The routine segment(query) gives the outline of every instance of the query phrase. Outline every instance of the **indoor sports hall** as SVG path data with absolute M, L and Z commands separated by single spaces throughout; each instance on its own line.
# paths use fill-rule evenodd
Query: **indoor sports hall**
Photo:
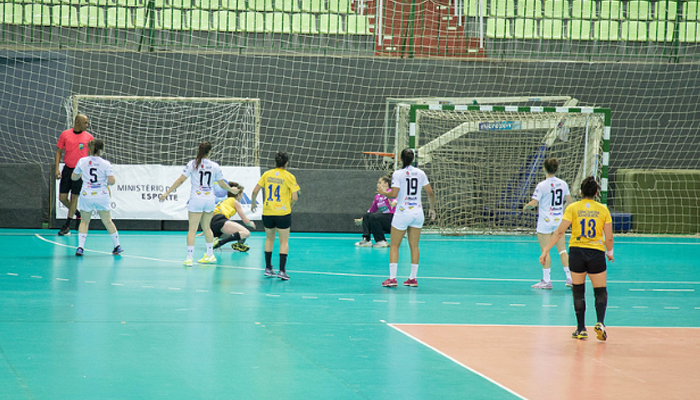
M 700 225 L 700 0 L 0 0 L 0 400 L 201 399 L 694 399 L 700 391 Z M 591 198 L 611 212 L 615 261 L 607 263 L 607 341 L 596 339 L 596 299 L 590 278 L 585 285 L 587 340 L 573 340 L 581 286 L 570 289 L 557 251 L 552 251 L 551 286 L 539 261 L 538 218 L 569 205 L 565 191 L 542 185 L 555 158 L 557 179 L 567 183 L 572 202 L 584 199 L 582 185 L 593 177 L 600 190 Z M 427 219 L 421 236 L 417 288 L 401 284 L 412 277 L 407 239 L 399 247 L 397 287 L 381 286 L 391 274 L 389 244 L 363 231 L 363 218 L 380 200 L 387 211 L 382 179 L 403 168 L 402 151 L 410 152 L 434 190 L 436 220 Z M 207 266 L 196 262 L 207 250 L 204 237 L 196 235 L 192 267 L 185 267 L 190 197 L 209 207 L 211 186 L 185 167 L 210 143 L 208 157 L 237 190 L 240 209 L 225 218 L 241 222 L 243 213 L 256 224 L 244 244 L 236 239 L 213 252 L 216 261 Z M 279 153 L 289 156 L 285 169 L 299 183 L 298 203 L 283 207 L 292 214 L 286 280 L 265 277 L 264 230 L 260 206 L 275 193 L 266 183 L 253 195 L 262 176 L 276 167 Z M 94 214 L 83 246 L 68 192 L 100 195 L 118 231 L 118 241 Z M 102 187 L 93 194 L 70 177 L 98 141 L 104 145 Z M 281 267 L 278 238 L 270 259 L 276 273 Z M 431 208 L 426 184 L 413 200 Z M 549 199 L 529 208 L 536 191 Z M 177 190 L 171 190 L 182 174 L 191 174 Z
M 284 398 L 376 399 L 398 396 L 409 399 L 539 399 L 586 398 L 685 399 L 694 397 L 700 346 L 700 283 L 695 272 L 700 251 L 700 239 L 623 237 L 616 240 L 616 261 L 609 265 L 608 341 L 578 341 L 569 337 L 575 326 L 570 289 L 565 287 L 561 266 L 553 263 L 554 288 L 543 292 L 529 288 L 538 278 L 538 246 L 534 237 L 508 236 L 443 237 L 432 234 L 423 235 L 419 287 L 382 288 L 381 284 L 388 272 L 388 249 L 359 248 L 353 245 L 358 235 L 293 233 L 290 242 L 289 281 L 263 277 L 262 234 L 255 233 L 249 240 L 250 252 L 217 251 L 218 265 L 182 267 L 184 232 L 121 232 L 124 254 L 113 257 L 109 237 L 104 233 L 94 233 L 82 259 L 73 255 L 78 237 L 57 237 L 54 230 L 4 230 L 0 232 L 5 260 L 0 267 L 1 306 L 0 341 L 3 368 L 0 399 L 142 398 L 237 399 Z M 588 328 L 595 322 L 592 305 L 588 311 Z M 398 276 L 407 276 L 408 264 L 401 263 Z M 407 257 L 408 245 L 403 244 L 400 256 Z

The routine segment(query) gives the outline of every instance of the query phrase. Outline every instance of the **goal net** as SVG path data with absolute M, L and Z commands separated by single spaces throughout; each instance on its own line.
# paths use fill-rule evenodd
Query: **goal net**
M 113 164 L 143 164 L 184 165 L 193 158 L 200 142 L 207 140 L 213 143 L 213 157 L 220 165 L 239 166 L 259 166 L 260 99 L 235 98 L 151 97 L 73 95 L 64 101 L 68 127 L 72 126 L 75 115 L 85 112 L 90 118 L 90 131 L 105 142 L 106 153 Z
M 574 198 L 579 197 L 580 182 L 587 176 L 596 176 L 601 182 L 600 202 L 607 201 L 607 149 L 610 131 L 610 109 L 583 107 L 506 106 L 446 104 L 437 105 L 415 104 L 399 106 L 409 116 L 408 131 L 397 130 L 397 138 L 409 137 L 407 143 L 397 142 L 397 152 L 406 147 L 418 149 L 418 163 L 426 171 L 437 194 L 438 227 L 443 234 L 493 233 L 515 232 L 531 233 L 536 223 L 536 213 L 524 213 L 521 208 L 528 202 L 537 183 L 544 178 L 543 163 L 546 158 L 554 157 L 560 161 L 560 167 L 557 176 L 569 184 Z

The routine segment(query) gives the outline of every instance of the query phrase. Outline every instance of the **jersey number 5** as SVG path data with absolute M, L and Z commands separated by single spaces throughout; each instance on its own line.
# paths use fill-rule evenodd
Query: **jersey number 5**
M 89 170 L 89 174 L 91 177 L 90 182 L 93 183 L 97 183 L 98 179 L 96 172 L 98 170 L 95 168 L 90 168 Z

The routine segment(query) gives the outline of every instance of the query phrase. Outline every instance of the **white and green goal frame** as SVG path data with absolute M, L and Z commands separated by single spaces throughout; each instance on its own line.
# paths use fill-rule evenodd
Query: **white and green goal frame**
M 602 155 L 600 182 L 601 187 L 600 202 L 607 205 L 608 192 L 609 144 L 611 129 L 611 112 L 610 108 L 592 107 L 541 106 L 516 106 L 494 105 L 471 105 L 449 104 L 406 104 L 410 107 L 409 114 L 408 147 L 418 151 L 418 163 L 425 155 L 420 153 L 420 148 L 416 148 L 418 139 L 420 135 L 419 126 L 420 110 L 457 111 L 500 112 L 545 113 L 588 114 L 600 114 L 603 120 Z M 395 152 L 395 160 L 400 160 L 399 156 L 402 149 L 397 137 Z

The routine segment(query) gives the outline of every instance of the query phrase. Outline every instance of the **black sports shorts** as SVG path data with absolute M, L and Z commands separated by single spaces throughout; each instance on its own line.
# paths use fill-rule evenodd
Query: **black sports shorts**
M 73 195 L 79 195 L 83 183 L 82 178 L 74 182 L 71 177 L 75 168 L 64 167 L 61 172 L 61 178 L 59 188 L 59 193 L 67 193 L 72 192 Z
M 569 247 L 569 264 L 571 272 L 579 273 L 598 274 L 606 271 L 606 259 L 605 252 L 595 249 L 576 247 Z
M 223 234 L 222 229 L 224 225 L 228 220 L 224 215 L 220 214 L 214 214 L 210 223 L 210 226 L 213 232 L 214 237 L 221 237 Z
M 267 229 L 272 229 L 276 228 L 279 229 L 289 229 L 291 226 L 291 214 L 280 216 L 267 216 L 263 215 L 262 219 L 264 227 Z

